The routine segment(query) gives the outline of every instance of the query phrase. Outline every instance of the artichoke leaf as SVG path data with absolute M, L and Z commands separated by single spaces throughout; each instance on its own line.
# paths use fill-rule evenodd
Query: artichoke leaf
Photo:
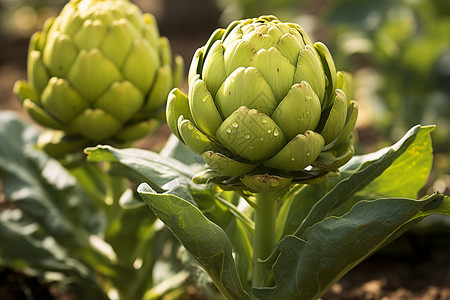
M 223 40 L 224 46 L 234 42 L 241 39 L 242 37 L 242 32 L 239 25 L 243 22 L 240 20 L 235 20 L 226 28 L 223 34 L 221 39 Z
M 143 26 L 144 20 L 143 22 L 144 16 L 143 18 L 144 13 L 142 13 L 138 6 L 130 6 L 125 13 L 124 17 L 136 28 L 141 28 L 145 26 Z M 156 24 L 154 23 L 150 26 L 152 26 L 156 27 Z
M 70 85 L 65 79 L 54 77 L 52 77 L 41 95 L 41 104 L 46 110 L 62 123 L 68 122 L 76 115 L 85 109 L 89 107 L 89 105 Z
M 160 120 L 155 119 L 146 120 L 123 128 L 113 137 L 121 142 L 132 141 L 137 140 L 146 136 L 150 134 L 156 130 L 161 124 Z
M 85 18 L 81 16 L 79 11 L 69 5 L 67 9 L 64 7 L 60 14 L 60 15 L 64 15 L 64 18 L 56 18 L 53 25 L 51 24 L 49 25 L 48 32 L 50 32 L 53 28 L 58 27 L 59 30 L 70 36 L 74 36 L 78 32 L 82 26 L 85 20 Z M 70 13 L 66 13 L 66 9 L 67 10 L 70 10 Z M 111 18 L 109 16 L 109 23 L 111 22 Z M 103 15 L 107 15 L 106 13 Z M 43 26 L 46 27 L 46 25 Z
M 337 81 L 336 88 L 342 90 L 346 96 L 347 100 L 347 105 L 350 105 L 350 101 L 352 100 L 353 94 L 353 79 L 351 74 L 347 72 L 343 71 L 338 71 L 337 74 Z
M 112 23 L 104 38 L 100 47 L 100 49 L 104 56 L 106 57 L 118 67 L 122 66 L 134 41 L 139 39 L 141 35 L 127 19 L 123 18 L 121 19 L 112 21 Z
M 37 32 L 36 32 L 31 35 L 28 47 L 28 55 L 33 51 L 41 52 L 42 50 L 46 32 L 39 31 Z M 51 18 L 47 19 L 46 23 L 50 21 L 51 19 L 49 19 Z M 53 24 L 54 19 L 52 19 L 52 22 Z
M 190 85 L 189 94 L 189 105 L 193 121 L 200 131 L 204 133 L 208 136 L 213 137 L 215 133 L 223 121 L 216 107 L 213 99 L 207 88 L 207 84 L 202 80 L 198 74 L 192 81 Z
M 28 56 L 27 69 L 27 74 L 30 83 L 33 89 L 39 94 L 44 90 L 50 77 L 49 76 L 46 68 L 43 63 L 42 58 L 41 52 L 37 51 L 31 51 Z
M 236 40 L 232 45 L 227 46 L 224 54 L 224 58 L 225 68 L 227 76 L 234 72 L 238 68 L 243 66 L 247 67 L 256 53 L 255 49 L 251 44 L 246 41 L 242 40 Z
M 169 65 L 162 65 L 159 69 L 151 90 L 146 100 L 146 103 L 141 113 L 144 115 L 151 113 L 159 108 L 163 107 L 166 101 L 168 95 L 172 86 L 172 73 Z
M 188 82 L 190 82 L 193 77 L 197 74 L 202 74 L 203 66 L 205 57 L 207 56 L 210 50 L 210 49 L 216 40 L 220 40 L 222 38 L 223 34 L 225 31 L 224 29 L 218 28 L 213 33 L 210 37 L 205 45 L 197 50 L 194 54 L 189 71 L 188 76 Z
M 149 43 L 142 39 L 134 41 L 130 50 L 123 64 L 122 69 L 125 78 L 133 83 L 137 87 L 140 89 L 143 94 L 146 94 L 151 87 L 159 83 L 157 81 L 158 70 L 160 66 L 158 55 L 155 49 L 151 47 Z M 171 86 L 171 81 L 165 84 Z
M 188 84 L 190 83 L 193 77 L 197 74 L 201 74 L 202 66 L 202 62 L 204 58 L 204 47 L 201 47 L 196 50 L 193 56 L 188 72 Z
M 121 82 L 114 82 L 106 92 L 100 96 L 100 98 L 94 103 L 94 107 L 102 109 L 108 112 L 116 118 L 122 122 L 129 120 L 142 106 L 143 102 L 143 96 L 139 89 L 132 84 L 131 82 L 127 81 L 123 81 Z
M 244 106 L 255 109 L 267 115 L 271 115 L 278 103 L 269 85 L 258 70 L 252 67 L 246 68 L 241 67 L 237 69 L 227 78 L 218 91 L 215 98 L 215 102 L 218 110 L 224 119 L 228 117 L 241 106 Z
M 176 55 L 174 59 L 173 73 L 172 78 L 173 76 L 172 85 L 172 86 L 176 86 L 180 85 L 183 79 L 184 74 L 184 70 L 185 66 L 182 56 L 178 55 Z
M 281 22 L 279 23 L 273 23 L 284 36 L 287 32 L 288 33 L 292 35 L 297 39 L 297 37 L 293 34 L 292 33 L 293 28 L 287 24 Z M 299 40 L 297 41 L 301 42 L 300 47 L 301 48 L 305 47 L 304 46 L 303 41 Z
M 296 65 L 298 60 L 299 53 L 302 46 L 299 41 L 295 36 L 290 33 L 285 33 L 280 39 L 276 47 L 285 57 L 289 59 L 289 60 L 292 65 Z
M 283 131 L 289 141 L 299 133 L 303 133 L 308 130 L 312 130 L 316 128 L 319 122 L 321 115 L 321 106 L 320 101 L 316 94 L 311 87 L 306 81 L 302 81 L 301 83 L 293 85 L 287 95 L 280 103 L 273 113 L 271 117 Z
M 271 118 L 255 109 L 250 109 L 244 106 L 242 106 L 226 119 L 217 130 L 216 137 L 221 144 L 226 148 L 230 150 L 237 155 L 251 161 L 256 161 L 265 159 L 274 155 L 286 145 L 286 139 L 283 132 Z
M 206 168 L 206 169 L 200 171 L 196 173 L 192 179 L 192 181 L 196 184 L 207 184 L 207 183 L 216 181 L 220 180 L 224 180 L 230 177 L 226 176 L 223 176 L 218 172 L 210 168 Z
M 152 48 L 157 48 L 159 44 L 159 36 L 160 34 L 157 26 L 156 25 L 156 21 L 153 15 L 152 15 L 148 13 L 144 13 L 143 16 L 142 20 L 146 25 L 143 29 L 143 33 L 142 33 L 144 37 L 150 44 Z
M 321 173 L 331 171 L 337 170 L 337 169 L 345 164 L 353 157 L 354 153 L 354 149 L 353 145 L 341 145 L 340 149 L 336 150 L 335 149 L 326 151 L 321 153 L 317 158 L 311 171 L 316 171 Z
M 217 40 L 221 40 L 225 32 L 225 29 L 221 28 L 218 28 L 213 32 L 208 40 L 205 45 L 205 52 L 206 56 L 209 55 L 209 52 L 212 46 Z M 201 74 L 201 72 L 198 73 Z
M 271 27 L 264 27 L 268 29 L 266 34 L 270 36 L 276 43 L 277 44 L 273 46 L 277 48 L 279 48 L 278 47 L 280 40 L 284 34 L 278 27 L 275 26 Z
M 159 52 L 160 58 L 162 65 L 171 65 L 172 61 L 172 55 L 170 43 L 167 37 L 160 37 L 158 41 L 159 47 Z
M 314 49 L 311 46 L 307 45 L 304 49 L 300 50 L 299 56 L 298 57 L 297 68 L 295 73 L 294 82 L 297 83 L 304 81 L 308 82 L 314 91 L 317 95 L 323 105 L 325 90 L 325 76 L 322 65 Z
M 227 176 L 231 177 L 244 175 L 254 169 L 257 165 L 251 163 L 247 163 L 235 160 L 219 152 L 207 151 L 202 154 L 202 156 L 205 161 L 212 169 L 218 173 L 223 176 Z
M 191 150 L 197 154 L 201 155 L 203 152 L 214 149 L 215 147 L 212 141 L 208 139 L 208 137 L 195 127 L 195 126 L 191 121 L 187 119 L 183 119 L 183 116 L 180 116 L 178 123 L 178 130 L 183 141 Z
M 38 123 L 47 127 L 60 130 L 64 128 L 63 124 L 62 124 L 57 120 L 50 115 L 36 103 L 31 100 L 27 98 L 23 102 L 23 106 L 24 108 L 32 118 L 34 120 Z
M 322 104 L 324 110 L 331 106 L 334 100 L 334 91 L 336 90 L 337 80 L 336 68 L 331 54 L 326 46 L 322 42 L 318 42 L 313 45 L 321 59 L 321 60 L 325 75 L 327 78 L 326 85 L 326 89 L 324 98 L 324 102 Z
M 291 31 L 291 33 L 304 43 L 305 46 L 308 45 L 312 47 L 314 46 L 309 36 L 306 32 L 300 25 L 291 23 L 288 23 L 289 25 L 293 27 Z
M 293 179 L 291 175 L 287 173 L 281 172 L 277 172 L 277 174 L 269 174 L 266 172 L 259 172 L 256 174 L 247 174 L 240 177 L 241 182 L 247 187 L 253 191 L 259 193 L 272 192 L 279 191 L 289 186 Z
M 322 131 L 319 133 L 323 136 L 325 140 L 325 144 L 332 142 L 340 133 L 344 127 L 347 117 L 347 102 L 345 94 L 341 90 L 337 89 L 335 92 L 335 98 L 334 102 L 324 126 Z
M 53 38 L 57 41 L 51 42 L 47 42 L 43 50 L 43 61 L 48 68 L 49 73 L 53 76 L 61 77 L 65 77 L 70 68 L 78 55 L 78 51 L 76 47 L 73 43 L 70 37 L 64 34 L 60 34 L 59 32 L 54 32 L 53 35 L 57 35 Z
M 292 85 L 294 80 L 295 68 L 283 54 L 276 48 L 273 47 L 269 49 L 261 49 L 251 61 L 250 65 L 256 68 L 270 85 L 277 101 L 280 102 L 285 97 Z
M 354 101 L 350 101 L 347 111 L 347 119 L 346 119 L 344 127 L 336 138 L 331 142 L 326 145 L 325 146 L 323 150 L 325 151 L 330 149 L 346 140 L 347 138 L 352 132 L 356 123 L 358 114 L 358 104 Z
M 306 167 L 314 162 L 321 152 L 324 145 L 324 140 L 321 135 L 313 131 L 306 131 L 305 134 L 299 134 L 295 137 L 280 151 L 273 157 L 264 163 L 264 165 L 273 168 L 288 171 L 301 171 Z
M 44 151 L 54 157 L 61 157 L 66 154 L 72 152 L 82 149 L 87 145 L 87 140 L 83 139 L 79 137 L 67 135 L 64 131 L 54 130 L 45 130 L 41 135 L 40 133 L 37 143 L 38 147 L 44 149 Z
M 110 114 L 100 109 L 87 109 L 80 113 L 70 122 L 68 132 L 75 132 L 90 140 L 97 141 L 105 140 L 115 134 L 122 126 L 120 122 Z
M 248 33 L 244 33 L 242 37 L 242 39 L 252 45 L 256 52 L 262 49 L 268 49 L 277 45 L 278 40 L 275 40 L 269 35 L 264 34 L 258 31 L 251 31 Z
M 220 40 L 217 40 L 213 45 L 206 58 L 204 62 L 201 78 L 205 81 L 207 87 L 212 96 L 215 96 L 218 90 L 222 84 L 225 80 L 227 76 L 225 69 L 224 52 L 224 48 Z
M 34 102 L 37 102 L 39 98 L 35 90 L 31 87 L 27 81 L 23 80 L 19 80 L 15 82 L 13 89 L 14 93 L 19 99 L 22 103 L 25 99 L 28 99 Z
M 84 97 L 89 101 L 93 101 L 99 97 L 113 82 L 122 80 L 122 75 L 118 68 L 111 61 L 104 57 L 102 53 L 97 49 L 90 50 L 81 50 L 69 72 L 67 78 L 71 85 L 73 87 Z
M 99 47 L 106 33 L 106 27 L 102 21 L 98 20 L 91 20 L 87 19 L 83 24 L 81 28 L 75 35 L 73 38 L 75 45 L 80 49 L 85 49 L 89 50 Z
M 182 139 L 178 130 L 178 119 L 182 116 L 187 119 L 193 119 L 191 115 L 189 107 L 189 103 L 187 95 L 183 93 L 180 89 L 175 88 L 170 91 L 167 99 L 166 112 L 166 119 L 168 126 L 172 133 L 174 133 L 181 141 Z

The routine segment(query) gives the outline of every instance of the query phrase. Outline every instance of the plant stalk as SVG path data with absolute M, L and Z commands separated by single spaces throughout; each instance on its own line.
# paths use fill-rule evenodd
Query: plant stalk
M 263 263 L 260 261 L 269 257 L 273 250 L 275 245 L 276 231 L 277 201 L 277 197 L 275 193 L 258 193 L 256 196 L 256 205 L 254 213 L 255 217 L 255 226 L 253 246 L 254 253 L 253 254 L 253 272 L 252 285 L 255 287 L 259 287 L 263 285 L 267 270 Z

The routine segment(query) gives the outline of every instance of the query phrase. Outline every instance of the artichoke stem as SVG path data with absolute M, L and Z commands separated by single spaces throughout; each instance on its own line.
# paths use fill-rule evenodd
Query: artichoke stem
M 120 218 L 123 213 L 123 210 L 119 204 L 120 198 L 127 188 L 126 180 L 122 177 L 117 176 L 110 174 L 112 166 L 112 162 L 105 162 L 103 165 L 104 176 L 105 192 L 104 201 L 108 223 L 108 224 L 112 224 L 118 218 Z
M 254 252 L 253 257 L 253 270 L 252 285 L 255 287 L 263 286 L 265 277 L 267 274 L 267 269 L 262 261 L 269 257 L 273 250 L 275 245 L 276 233 L 277 200 L 277 193 L 258 193 L 256 196 L 256 206 L 254 212 L 255 229 L 254 234 L 253 248 Z

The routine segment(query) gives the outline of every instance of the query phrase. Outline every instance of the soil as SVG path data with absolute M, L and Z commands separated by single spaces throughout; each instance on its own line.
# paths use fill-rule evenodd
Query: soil
M 411 241 L 411 236 L 402 237 L 403 241 L 407 240 L 409 250 L 393 256 L 382 254 L 375 255 L 352 270 L 337 283 L 333 285 L 329 291 L 322 299 L 327 300 L 437 300 L 450 300 L 450 249 L 447 235 L 441 238 L 445 246 L 438 251 L 439 255 L 430 252 L 430 245 L 422 244 L 418 249 Z M 15 81 L 26 78 L 26 56 L 28 40 L 23 38 L 0 36 L 0 110 L 11 110 L 21 113 L 25 119 L 30 119 L 23 111 L 19 102 L 13 93 L 12 89 Z M 28 299 L 71 299 L 66 295 L 60 295 L 35 277 L 19 273 L 9 269 L 0 269 L 0 298 L 9 300 Z M 218 13 L 209 16 L 209 27 L 202 27 L 191 22 L 195 29 L 196 36 L 190 36 L 171 27 L 161 25 L 161 34 L 170 37 L 173 51 L 183 56 L 187 65 L 197 47 L 201 46 L 216 26 L 213 21 L 218 19 Z M 163 126 L 151 137 L 139 142 L 136 146 L 158 151 L 163 145 L 170 132 L 167 126 Z M 179 20 L 183 16 L 179 16 L 171 20 Z M 403 247 L 402 243 L 398 241 L 397 246 Z

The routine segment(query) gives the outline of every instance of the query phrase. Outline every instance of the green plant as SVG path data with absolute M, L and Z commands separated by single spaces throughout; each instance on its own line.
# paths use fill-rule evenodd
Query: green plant
M 65 169 L 59 162 L 35 146 L 42 130 L 24 121 L 19 115 L 11 112 L 1 112 L 0 117 L 0 175 L 6 202 L 0 206 L 0 265 L 9 267 L 15 270 L 37 275 L 51 286 L 79 299 L 155 299 L 169 292 L 184 293 L 188 275 L 181 267 L 176 258 L 179 245 L 164 228 L 155 225 L 156 217 L 136 199 L 135 184 L 141 182 L 141 177 L 107 164 L 84 164 L 76 168 Z M 153 154 L 154 168 L 158 170 L 158 163 L 170 164 L 174 161 Z M 174 179 L 165 173 L 165 180 Z M 158 272 L 154 272 L 154 265 L 158 265 Z M 124 178 L 130 178 L 128 184 Z
M 231 144 L 225 137 L 245 124 L 249 130 L 254 129 L 254 118 L 247 117 L 249 105 L 256 105 L 255 113 L 274 121 L 262 112 L 267 107 L 242 95 L 248 95 L 249 88 L 256 88 L 267 99 L 262 78 L 252 81 L 252 64 L 258 63 L 267 68 L 262 75 L 268 83 L 278 78 L 272 75 L 285 74 L 282 67 L 289 68 L 290 63 L 283 63 L 281 55 L 265 55 L 255 58 L 254 53 L 275 53 L 279 43 L 267 37 L 269 50 L 249 51 L 255 42 L 240 42 L 245 33 L 253 33 L 255 40 L 264 44 L 266 37 L 258 32 L 271 22 L 279 24 L 273 16 L 233 22 L 228 29 L 216 31 L 204 47 L 198 50 L 191 65 L 188 97 L 176 89 L 170 93 L 167 109 L 169 127 L 193 151 L 202 155 L 208 165 L 206 171 L 201 169 L 192 182 L 180 171 L 179 179 L 163 186 L 155 184 L 158 177 L 152 174 L 152 164 L 146 161 L 144 152 L 134 159 L 130 152 L 105 146 L 87 149 L 88 159 L 92 161 L 103 161 L 126 166 L 147 176 L 147 182 L 138 187 L 139 194 L 204 269 L 225 299 L 316 299 L 322 296 L 330 286 L 361 261 L 406 231 L 423 218 L 435 213 L 450 216 L 450 198 L 438 192 L 416 200 L 419 190 L 425 183 L 431 168 L 432 154 L 430 134 L 434 126 L 415 126 L 397 143 L 374 153 L 341 160 L 331 158 L 338 163 L 322 170 L 318 176 L 310 176 L 315 167 L 315 160 L 322 148 L 318 147 L 314 160 L 305 159 L 311 166 L 304 165 L 307 181 L 295 177 L 297 170 L 290 179 L 285 164 L 273 169 L 265 163 L 280 154 L 279 148 L 267 154 L 266 143 L 252 149 Z M 291 115 L 304 102 L 301 94 L 277 121 L 294 120 Z M 334 89 L 330 77 L 330 59 L 322 59 L 321 63 L 326 66 L 328 98 Z M 350 133 L 335 124 L 339 141 L 339 133 L 343 131 L 344 148 L 349 149 Z M 236 65 L 227 69 L 227 49 L 238 50 L 231 56 Z M 220 102 L 218 94 L 227 88 L 234 97 L 225 98 L 228 102 Z M 241 48 L 224 46 L 228 37 L 232 40 L 248 46 Z M 280 94 L 288 93 L 293 80 L 281 80 L 280 86 L 288 85 Z M 260 132 L 255 127 L 254 131 L 238 132 L 245 142 L 246 134 L 256 135 Z M 226 120 L 222 120 L 224 107 L 232 106 Z M 308 68 L 315 78 L 322 68 Z M 253 151 L 258 158 L 244 157 L 249 149 Z M 280 23 L 284 26 L 299 29 L 298 25 Z M 298 44 L 293 43 L 289 49 L 295 53 Z M 326 122 L 331 113 L 320 117 Z M 307 35 L 300 30 L 303 40 Z M 234 114 L 243 114 L 239 120 Z M 236 78 L 239 71 L 243 77 Z M 224 61 L 226 73 L 223 77 Z M 212 149 L 217 156 L 210 155 Z
M 205 46 L 196 51 L 189 73 L 189 97 L 176 88 L 170 93 L 167 108 L 167 122 L 172 131 L 190 148 L 205 159 L 210 168 L 197 178 L 197 182 L 212 182 L 258 192 L 283 189 L 290 184 L 312 180 L 345 164 L 353 156 L 352 132 L 357 116 L 356 102 L 350 101 L 351 75 L 336 71 L 331 55 L 323 43 L 312 44 L 304 30 L 296 24 L 281 22 L 273 16 L 263 17 L 233 22 L 227 29 L 219 29 L 214 32 Z
M 48 20 L 43 31 L 32 35 L 28 56 L 28 81 L 18 81 L 14 88 L 25 109 L 35 121 L 46 128 L 44 132 L 10 113 L 0 114 L 0 170 L 2 189 L 6 197 L 6 205 L 0 208 L 0 234 L 2 242 L 0 246 L 0 264 L 21 271 L 32 272 L 81 299 L 154 299 L 169 291 L 180 292 L 187 276 L 175 259 L 178 244 L 165 230 L 155 226 L 156 217 L 148 214 L 148 209 L 133 205 L 133 199 L 138 197 L 133 189 L 141 178 L 131 175 L 127 177 L 108 164 L 96 165 L 85 162 L 84 147 L 108 142 L 120 148 L 152 132 L 164 119 L 167 94 L 182 78 L 183 61 L 176 56 L 174 67 L 168 39 L 159 36 L 156 20 L 149 14 L 142 14 L 138 7 L 126 0 L 73 0 L 68 3 L 57 18 Z M 155 264 L 166 269 L 157 274 L 153 273 Z
M 42 31 L 34 34 L 30 40 L 28 59 L 28 82 L 18 81 L 14 88 L 25 109 L 36 122 L 51 129 L 42 135 L 39 143 L 50 155 L 68 161 L 77 160 L 85 147 L 103 143 L 107 143 L 118 146 L 128 145 L 132 142 L 147 135 L 157 128 L 164 119 L 164 110 L 168 91 L 182 80 L 183 62 L 180 56 L 176 56 L 174 67 L 168 38 L 160 37 L 155 18 L 149 14 L 143 14 L 138 7 L 126 0 L 106 1 L 96 1 L 70 1 L 63 9 L 58 17 L 47 21 Z

